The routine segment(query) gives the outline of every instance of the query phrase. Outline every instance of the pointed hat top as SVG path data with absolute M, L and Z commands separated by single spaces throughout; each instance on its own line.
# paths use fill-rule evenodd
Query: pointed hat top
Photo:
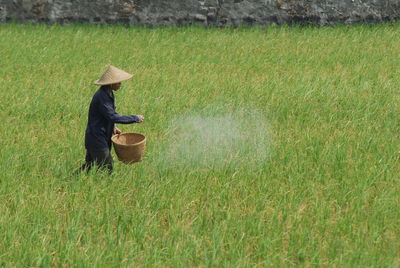
M 129 79 L 134 76 L 133 75 L 126 72 L 115 67 L 111 65 L 110 65 L 103 75 L 102 75 L 100 79 L 96 81 L 95 82 L 96 85 L 106 85 L 118 83 Z

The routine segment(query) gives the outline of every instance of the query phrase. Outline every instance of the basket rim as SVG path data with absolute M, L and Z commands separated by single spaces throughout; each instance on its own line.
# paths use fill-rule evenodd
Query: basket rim
M 146 142 L 146 136 L 140 133 L 132 132 L 124 132 L 126 133 L 116 134 L 111 137 L 112 142 L 120 146 L 125 146 L 129 147 L 130 146 L 139 145 L 145 142 Z M 117 142 L 116 143 L 116 138 L 121 135 L 125 135 L 126 134 L 132 134 L 139 135 L 143 137 L 143 138 L 144 139 L 139 142 L 131 144 L 124 144 Z

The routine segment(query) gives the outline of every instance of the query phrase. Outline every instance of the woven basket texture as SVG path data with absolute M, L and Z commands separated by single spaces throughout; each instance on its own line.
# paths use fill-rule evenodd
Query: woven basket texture
M 132 163 L 141 161 L 143 153 L 145 149 L 146 143 L 146 137 L 139 133 L 123 133 L 118 135 L 114 135 L 111 139 L 113 143 L 114 149 L 119 160 L 125 163 Z

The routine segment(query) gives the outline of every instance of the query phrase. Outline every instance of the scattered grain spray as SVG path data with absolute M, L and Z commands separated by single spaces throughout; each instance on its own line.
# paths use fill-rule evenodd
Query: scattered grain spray
M 166 133 L 166 142 L 163 157 L 164 164 L 170 167 L 207 168 L 211 167 L 218 168 L 229 166 L 236 167 L 261 164 L 266 162 L 271 144 L 270 140 L 269 129 L 266 118 L 260 113 L 252 110 L 241 109 L 212 115 L 208 113 L 193 114 L 185 115 L 172 119 Z

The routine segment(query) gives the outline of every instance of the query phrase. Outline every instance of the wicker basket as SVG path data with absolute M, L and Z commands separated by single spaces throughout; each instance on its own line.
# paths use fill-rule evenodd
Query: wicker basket
M 132 163 L 141 161 L 142 155 L 145 149 L 146 142 L 146 138 L 144 135 L 137 133 L 123 133 L 118 135 L 114 135 L 111 139 L 113 143 L 115 151 L 119 160 L 125 163 Z

